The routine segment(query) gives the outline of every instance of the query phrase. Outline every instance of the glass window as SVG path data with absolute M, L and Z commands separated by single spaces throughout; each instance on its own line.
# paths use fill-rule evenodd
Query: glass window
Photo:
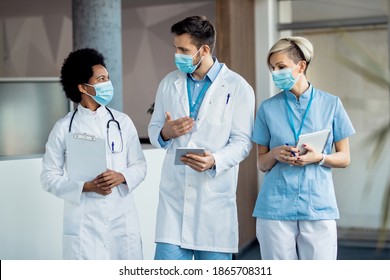
M 280 37 L 291 36 L 303 36 L 310 40 L 314 47 L 314 58 L 307 71 L 307 78 L 315 87 L 340 97 L 357 133 L 350 138 L 351 164 L 347 169 L 337 169 L 333 170 L 336 195 L 341 217 L 338 223 L 338 228 L 367 240 L 375 247 L 377 241 L 379 229 L 385 227 L 389 231 L 389 223 L 385 224 L 383 218 L 389 210 L 390 189 L 389 172 L 390 161 L 388 150 L 390 144 L 389 129 L 390 80 L 389 67 L 389 32 L 388 28 L 389 0 L 323 0 L 285 1 L 279 0 L 278 4 Z M 360 234 L 356 234 L 356 228 Z
M 315 21 L 341 19 L 347 19 L 377 17 L 387 16 L 389 1 L 387 0 L 311 0 L 278 0 L 278 7 L 279 23 L 301 22 L 310 21 Z
M 36 155 L 42 155 L 45 151 L 45 144 L 49 134 L 55 122 L 69 112 L 70 106 L 68 99 L 65 96 L 59 83 L 58 79 L 51 79 L 47 80 L 41 79 L 37 80 L 31 79 L 23 81 L 22 79 L 2 79 L 0 82 L 0 159 L 15 158 Z

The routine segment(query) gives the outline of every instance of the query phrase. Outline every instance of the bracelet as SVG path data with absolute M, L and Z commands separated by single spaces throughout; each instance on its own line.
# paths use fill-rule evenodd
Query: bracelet
M 320 162 L 318 162 L 318 165 L 322 166 L 325 162 L 326 156 L 326 154 L 324 153 L 322 153 L 322 158 Z

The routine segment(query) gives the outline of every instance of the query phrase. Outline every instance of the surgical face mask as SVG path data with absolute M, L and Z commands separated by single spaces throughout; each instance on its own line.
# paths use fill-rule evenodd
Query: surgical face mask
M 185 73 L 193 73 L 197 68 L 201 62 L 203 58 L 203 56 L 196 65 L 193 65 L 193 59 L 197 54 L 200 50 L 202 48 L 198 48 L 200 49 L 192 56 L 192 55 L 179 54 L 175 53 L 175 63 L 179 71 L 181 71 Z
M 105 106 L 112 100 L 114 93 L 113 85 L 112 85 L 111 81 L 106 81 L 108 82 L 99 83 L 92 85 L 85 83 L 85 85 L 89 86 L 94 87 L 96 94 L 97 95 L 93 96 L 87 93 L 86 94 L 90 96 L 99 104 L 103 106 Z
M 291 90 L 294 86 L 300 77 L 300 73 L 297 78 L 293 78 L 292 71 L 299 65 L 297 64 L 292 68 L 288 68 L 276 71 L 272 71 L 272 76 L 275 86 L 283 90 Z

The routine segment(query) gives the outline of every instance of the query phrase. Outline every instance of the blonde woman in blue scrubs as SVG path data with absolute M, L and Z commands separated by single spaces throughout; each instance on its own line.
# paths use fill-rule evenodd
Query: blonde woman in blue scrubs
M 332 176 L 332 168 L 346 168 L 350 162 L 349 137 L 356 132 L 339 98 L 316 88 L 306 80 L 306 71 L 313 58 L 313 46 L 307 39 L 300 37 L 282 38 L 272 46 L 268 54 L 267 60 L 275 85 L 283 91 L 261 103 L 257 113 L 252 141 L 256 143 L 258 152 L 257 165 L 260 171 L 266 173 L 259 193 L 253 215 L 258 219 L 256 229 L 262 259 L 286 259 L 290 260 L 303 259 L 337 259 L 337 234 L 336 221 L 339 217 Z M 313 150 L 310 145 L 306 145 L 307 153 L 301 156 L 298 149 L 294 147 L 299 135 L 317 131 L 330 128 L 330 135 L 323 153 Z

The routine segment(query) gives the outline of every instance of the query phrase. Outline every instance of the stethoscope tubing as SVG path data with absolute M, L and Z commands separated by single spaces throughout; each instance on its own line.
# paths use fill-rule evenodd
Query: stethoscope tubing
M 106 128 L 107 126 L 107 138 L 109 133 L 110 123 L 112 122 L 116 123 L 118 127 L 120 136 L 121 137 L 122 145 L 121 152 L 123 149 L 123 141 L 121 129 L 119 122 L 116 120 L 113 114 L 109 108 L 105 107 L 108 112 L 110 113 L 111 117 L 111 118 L 107 123 Z M 69 133 L 71 133 L 71 129 L 74 118 L 76 113 L 77 113 L 78 109 L 76 108 L 72 115 L 69 126 Z M 108 143 L 109 147 L 111 148 L 109 141 Z M 114 154 L 114 151 L 112 147 L 112 151 Z M 108 139 L 107 140 L 108 142 Z

